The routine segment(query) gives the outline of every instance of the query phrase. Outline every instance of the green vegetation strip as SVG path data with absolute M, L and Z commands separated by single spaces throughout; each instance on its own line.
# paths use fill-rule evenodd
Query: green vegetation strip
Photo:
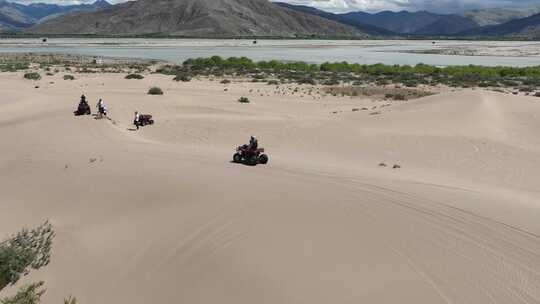
M 392 65 L 376 64 L 368 65 L 344 62 L 328 62 L 321 64 L 312 64 L 304 62 L 264 61 L 257 62 L 245 57 L 233 57 L 225 59 L 218 56 L 207 58 L 188 59 L 181 65 L 165 65 L 158 69 L 158 73 L 188 77 L 200 75 L 213 76 L 220 76 L 229 75 L 250 77 L 255 82 L 269 82 L 269 79 L 278 79 L 282 82 L 290 82 L 310 84 L 337 85 L 341 83 L 351 83 L 358 85 L 369 83 L 374 83 L 378 85 L 395 84 L 402 84 L 408 87 L 415 87 L 420 84 L 429 85 L 445 84 L 454 87 L 518 87 L 527 92 L 526 86 L 531 91 L 540 85 L 540 66 L 528 67 L 507 67 L 501 66 L 495 67 L 479 66 L 473 65 L 440 67 L 423 64 L 418 64 L 414 66 L 406 65 Z

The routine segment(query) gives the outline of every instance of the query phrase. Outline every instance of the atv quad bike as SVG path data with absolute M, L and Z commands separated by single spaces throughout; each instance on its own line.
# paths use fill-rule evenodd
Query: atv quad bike
M 90 106 L 86 103 L 79 103 L 78 107 L 76 111 L 74 111 L 74 115 L 77 116 L 87 115 L 91 115 L 91 110 Z
M 152 115 L 145 114 L 141 114 L 139 117 L 139 121 L 137 122 L 139 126 L 153 125 L 154 123 L 154 121 Z
M 259 148 L 254 150 L 250 149 L 248 145 L 238 146 L 236 153 L 233 156 L 233 162 L 238 163 L 243 163 L 249 165 L 254 166 L 258 164 L 267 164 L 270 158 L 263 152 L 265 152 L 264 148 Z

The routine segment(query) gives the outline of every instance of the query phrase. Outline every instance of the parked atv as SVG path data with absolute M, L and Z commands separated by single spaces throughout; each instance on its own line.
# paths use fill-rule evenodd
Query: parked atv
M 254 150 L 250 149 L 248 145 L 243 145 L 238 147 L 236 152 L 233 157 L 233 162 L 238 163 L 243 163 L 249 165 L 254 166 L 258 164 L 267 164 L 270 158 L 263 152 L 265 152 L 264 148 L 259 148 Z
M 74 111 L 74 115 L 77 116 L 87 115 L 91 115 L 91 109 L 88 103 L 82 102 L 81 103 L 80 102 L 76 111 Z
M 139 121 L 137 122 L 139 126 L 153 125 L 154 123 L 153 116 L 151 115 L 145 114 L 141 114 L 139 117 Z

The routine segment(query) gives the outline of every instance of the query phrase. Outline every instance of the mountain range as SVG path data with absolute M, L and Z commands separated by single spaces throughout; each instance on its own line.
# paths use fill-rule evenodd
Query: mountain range
M 141 0 L 123 3 L 92 12 L 78 12 L 58 17 L 36 25 L 30 29 L 31 32 L 46 34 L 68 34 L 73 33 L 115 35 L 133 35 L 163 33 L 179 36 L 216 37 L 247 37 L 262 36 L 285 37 L 324 36 L 331 37 L 367 37 L 366 33 L 354 27 L 328 19 L 275 5 L 266 0 Z
M 507 28 L 506 24 L 515 29 L 517 24 L 521 24 L 520 19 L 527 20 L 532 15 L 540 13 L 540 6 L 526 9 L 502 8 L 467 11 L 461 14 L 438 14 L 425 11 L 412 12 L 406 11 L 392 12 L 394 11 L 384 11 L 372 14 L 364 12 L 352 12 L 340 14 L 335 14 L 300 5 L 293 5 L 285 3 L 275 3 L 288 8 L 313 14 L 344 23 L 349 24 L 358 24 L 365 28 L 371 26 L 369 33 L 383 35 L 387 35 L 392 32 L 395 35 L 438 36 L 464 36 L 474 33 L 491 33 L 499 32 L 508 35 L 517 34 L 510 31 L 501 31 L 500 29 Z
M 131 35 L 158 34 L 192 37 L 330 37 L 338 38 L 395 37 L 507 37 L 536 38 L 540 36 L 540 6 L 525 9 L 509 8 L 497 8 L 467 11 L 460 14 L 440 14 L 424 11 L 413 12 L 405 11 L 394 12 L 386 11 L 377 13 L 355 12 L 337 14 L 306 6 L 260 0 L 141 0 L 112 5 L 104 0 L 99 0 L 92 4 L 63 6 L 43 3 L 24 5 L 0 0 L 0 31 L 22 31 L 43 34 L 76 34 Z
M 0 31 L 14 31 L 21 30 L 55 17 L 68 13 L 79 11 L 92 11 L 111 6 L 111 4 L 104 0 L 98 0 L 92 4 L 70 5 L 61 5 L 41 3 L 34 3 L 27 5 L 0 0 Z

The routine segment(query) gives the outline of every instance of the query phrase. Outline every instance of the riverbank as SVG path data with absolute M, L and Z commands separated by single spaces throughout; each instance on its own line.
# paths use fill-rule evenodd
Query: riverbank
M 178 63 L 195 56 L 206 57 L 217 55 L 224 57 L 246 57 L 258 60 L 308 61 L 312 63 L 335 62 L 347 61 L 351 63 L 370 64 L 382 63 L 390 65 L 415 65 L 419 63 L 440 66 L 465 65 L 473 64 L 487 66 L 531 66 L 538 65 L 539 57 L 533 53 L 518 53 L 524 50 L 540 49 L 540 42 L 468 41 L 446 41 L 436 40 L 428 41 L 406 40 L 365 40 L 359 41 L 337 40 L 270 40 L 260 39 L 256 40 L 228 39 L 162 39 L 94 38 L 90 39 L 80 38 L 50 38 L 44 43 L 42 39 L 34 38 L 28 39 L 0 39 L 0 52 L 60 53 L 110 57 L 124 57 L 156 59 Z M 472 57 L 465 53 L 453 55 L 429 54 L 430 50 L 436 52 L 440 49 L 459 50 L 464 47 L 480 52 L 483 56 Z M 426 54 L 402 53 L 409 50 L 415 52 L 426 52 Z

